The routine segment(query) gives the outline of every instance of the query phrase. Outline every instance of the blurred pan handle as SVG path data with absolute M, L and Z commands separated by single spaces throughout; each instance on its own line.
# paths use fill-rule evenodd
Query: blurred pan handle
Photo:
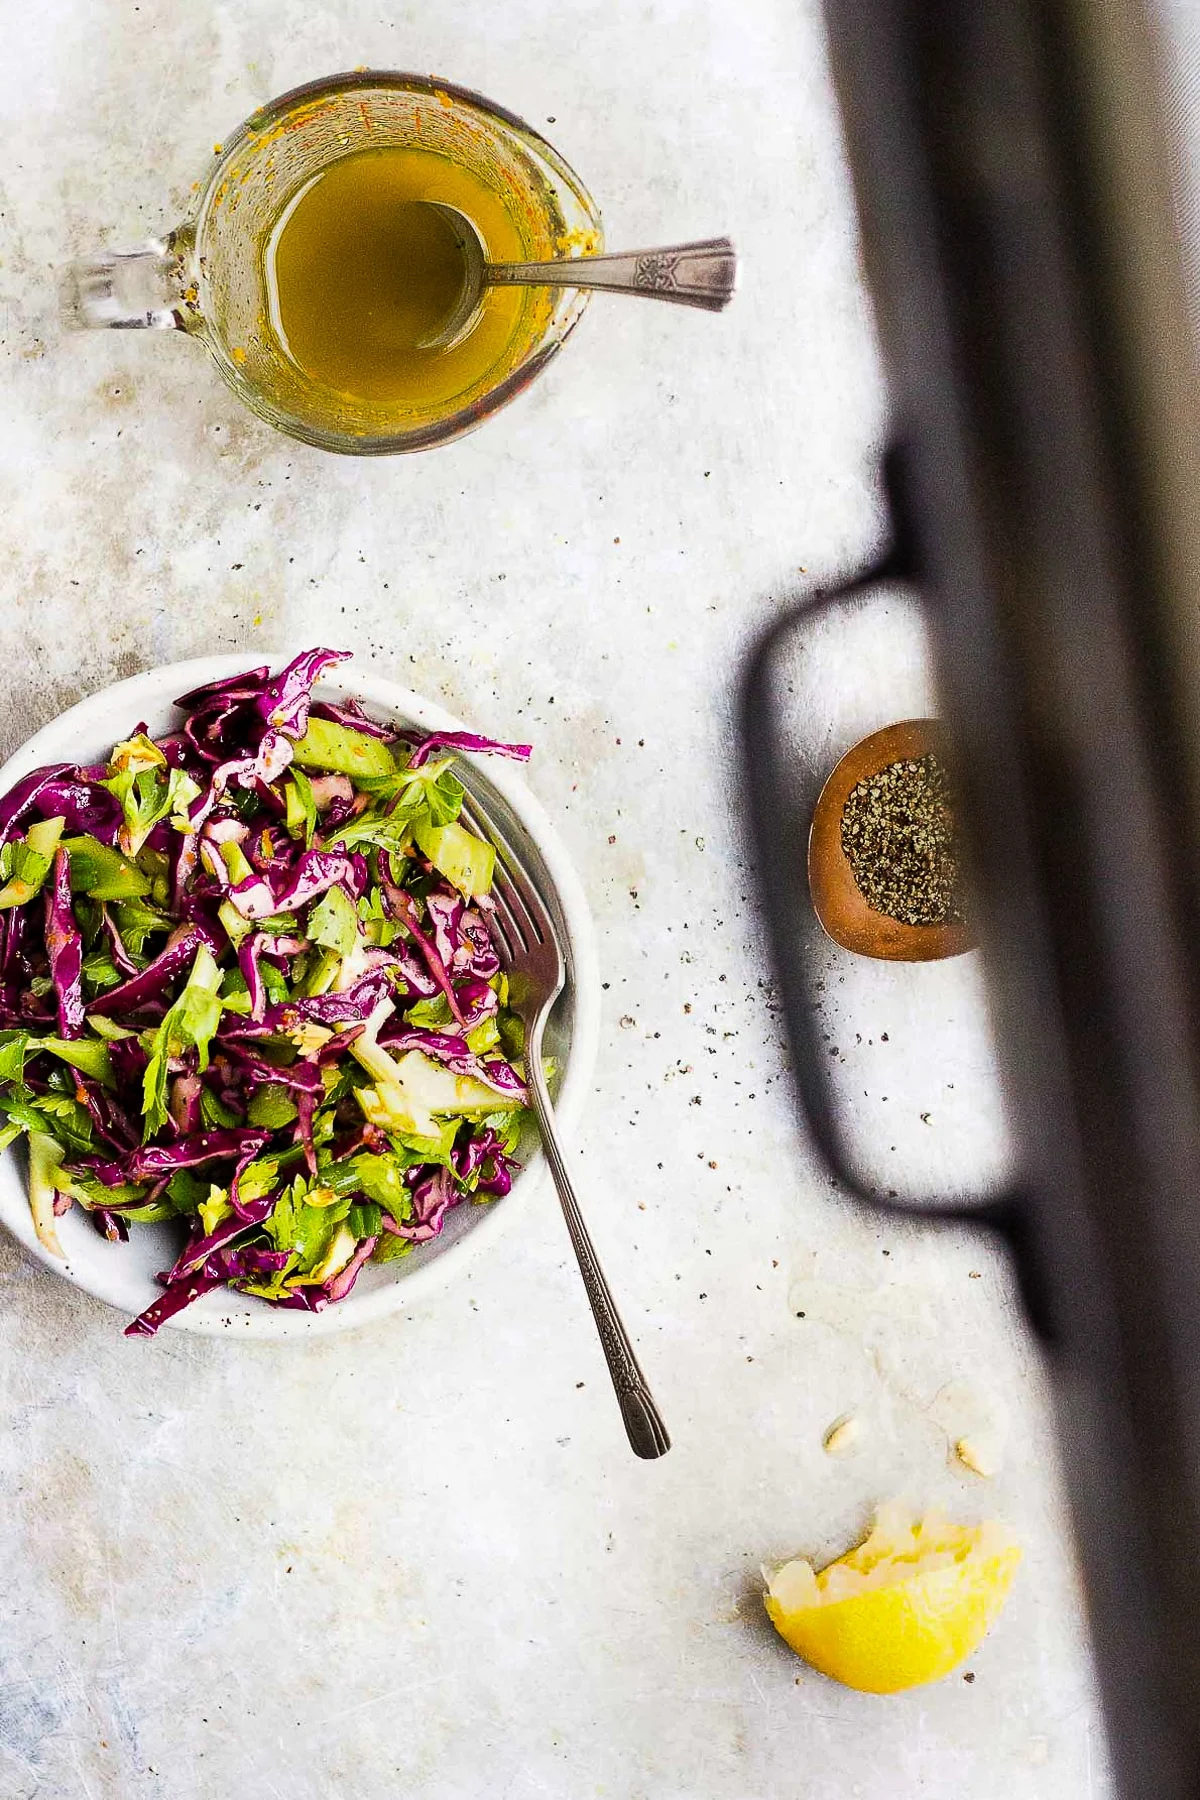
M 797 904 L 809 904 L 804 879 L 810 816 L 798 816 L 786 780 L 786 749 L 772 679 L 779 650 L 801 622 L 815 622 L 849 602 L 868 597 L 877 587 L 913 586 L 913 572 L 903 551 L 895 548 L 870 567 L 829 594 L 795 604 L 760 636 L 744 669 L 740 699 L 740 723 L 750 836 L 754 857 L 761 914 L 783 1004 L 797 1089 L 811 1139 L 842 1194 L 859 1207 L 904 1218 L 987 1229 L 1003 1237 L 1014 1261 L 1026 1310 L 1035 1328 L 1047 1343 L 1055 1338 L 1045 1288 L 1033 1247 L 1028 1202 L 1018 1189 L 973 1203 L 894 1200 L 864 1184 L 848 1155 L 817 1030 L 808 969 L 800 932 L 795 929 Z

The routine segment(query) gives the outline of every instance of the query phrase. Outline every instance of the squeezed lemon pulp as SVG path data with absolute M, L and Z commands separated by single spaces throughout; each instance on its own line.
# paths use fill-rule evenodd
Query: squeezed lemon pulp
M 863 1542 L 816 1574 L 808 1560 L 798 1557 L 774 1572 L 765 1595 L 766 1610 L 777 1630 L 796 1652 L 824 1674 L 862 1692 L 893 1693 L 943 1677 L 973 1652 L 1002 1609 L 1022 1553 L 1011 1533 L 996 1519 L 974 1527 L 953 1525 L 935 1509 L 916 1521 L 896 1502 L 879 1508 L 875 1526 Z
M 472 171 L 435 152 L 407 147 L 352 152 L 325 167 L 289 200 L 269 233 L 264 254 L 270 328 L 284 354 L 310 382 L 331 394 L 394 412 L 398 423 L 408 415 L 438 411 L 517 361 L 536 336 L 546 307 L 534 290 L 487 288 L 479 320 L 466 338 L 449 350 L 422 347 L 446 322 L 462 294 L 466 270 L 462 251 L 450 225 L 426 202 L 441 201 L 457 207 L 477 226 L 490 260 L 520 260 L 527 253 L 518 218 L 504 197 Z

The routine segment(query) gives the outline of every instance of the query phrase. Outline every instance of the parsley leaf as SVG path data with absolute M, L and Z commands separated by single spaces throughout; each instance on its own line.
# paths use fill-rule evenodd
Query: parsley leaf
M 167 767 L 165 755 L 150 739 L 140 735 L 116 747 L 110 765 L 110 776 L 98 783 L 117 798 L 122 810 L 123 820 L 118 839 L 120 847 L 127 856 L 136 857 L 156 824 L 172 813 L 186 828 L 188 807 L 202 792 L 195 780 L 182 769 Z

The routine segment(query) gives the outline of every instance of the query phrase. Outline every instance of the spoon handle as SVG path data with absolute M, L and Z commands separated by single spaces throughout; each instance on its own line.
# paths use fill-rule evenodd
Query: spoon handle
M 485 279 L 489 285 L 535 285 L 609 290 L 719 311 L 727 305 L 737 285 L 738 259 L 732 242 L 724 237 L 687 244 L 634 252 L 536 262 L 487 265 Z

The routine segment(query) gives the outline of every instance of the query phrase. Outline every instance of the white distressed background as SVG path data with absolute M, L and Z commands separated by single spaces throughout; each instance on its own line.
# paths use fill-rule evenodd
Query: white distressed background
M 787 593 L 860 560 L 881 530 L 874 476 L 884 410 L 813 0 L 552 0 L 177 4 L 172 0 L 5 0 L 0 12 L 1 752 L 81 694 L 159 660 L 286 639 L 333 642 L 490 729 L 537 740 L 531 783 L 558 818 L 595 905 L 608 992 L 599 1078 L 578 1160 L 597 1238 L 676 1437 L 670 1457 L 648 1468 L 628 1457 L 553 1198 L 456 1289 L 375 1331 L 306 1348 L 120 1337 L 120 1320 L 0 1246 L 0 1791 L 10 1800 L 368 1800 L 609 1796 L 613 1800 L 1097 1800 L 1108 1792 L 1039 1371 L 1000 1268 L 979 1245 L 863 1225 L 835 1208 L 797 1141 L 753 946 L 730 808 L 730 681 L 749 628 Z M 145 333 L 62 337 L 55 318 L 56 274 L 67 256 L 176 222 L 212 144 L 259 103 L 303 79 L 361 64 L 431 70 L 492 95 L 546 130 L 598 195 L 613 247 L 731 231 L 745 254 L 745 289 L 726 318 L 601 300 L 541 384 L 470 440 L 419 459 L 342 462 L 280 439 L 242 412 L 195 346 Z M 962 1679 L 891 1701 L 857 1697 L 803 1670 L 764 1625 L 759 1563 L 845 1546 L 877 1499 L 895 1491 L 1012 1518 L 1029 1552 L 1003 1623 Z M 946 1428 L 969 1412 L 1008 1432 L 1002 1473 L 988 1488 L 948 1464 Z M 917 1011 L 862 1066 L 876 1083 L 924 1053 Z M 851 1407 L 871 1425 L 859 1458 L 832 1464 L 820 1450 L 823 1427 Z M 923 1132 L 916 1104 L 896 1122 L 899 1165 Z M 867 1036 L 884 1021 L 852 1007 L 838 1022 Z M 829 647 L 830 692 L 855 678 Z M 932 1128 L 946 1094 L 930 1073 Z

